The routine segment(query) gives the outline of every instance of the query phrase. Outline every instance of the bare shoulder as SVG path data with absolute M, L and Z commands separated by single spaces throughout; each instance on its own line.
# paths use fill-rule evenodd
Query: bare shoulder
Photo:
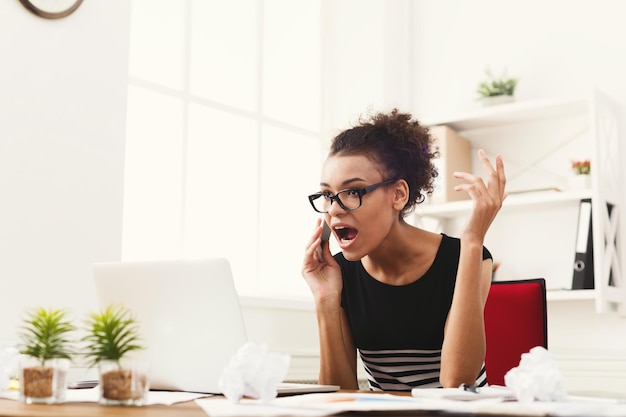
M 420 246 L 425 250 L 432 250 L 433 248 L 438 249 L 440 245 L 443 238 L 443 234 L 433 232 L 415 227 L 411 226 L 412 231 L 411 232 L 412 238 L 410 239 Z
M 423 264 L 425 261 L 427 264 L 431 264 L 440 248 L 443 237 L 441 233 L 436 233 L 418 228 L 412 227 L 410 234 L 411 235 L 409 247 L 415 261 Z

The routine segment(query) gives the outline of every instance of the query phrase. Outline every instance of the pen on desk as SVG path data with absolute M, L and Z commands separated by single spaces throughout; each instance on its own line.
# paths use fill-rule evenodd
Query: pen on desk
M 335 398 L 331 398 L 327 401 L 332 402 L 352 402 L 356 401 L 356 398 L 354 397 L 339 397 Z
M 379 394 L 355 394 L 357 395 L 343 396 L 334 396 L 325 400 L 330 403 L 353 402 L 414 402 L 413 398 L 409 397 L 393 395 Z

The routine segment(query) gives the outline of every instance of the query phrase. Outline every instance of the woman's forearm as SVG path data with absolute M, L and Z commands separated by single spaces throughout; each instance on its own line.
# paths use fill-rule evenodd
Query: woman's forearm
M 358 385 L 356 375 L 356 351 L 350 335 L 345 326 L 345 317 L 342 309 L 338 304 L 333 306 L 324 306 L 318 305 L 316 310 L 319 330 L 320 352 L 320 364 L 319 383 L 338 385 L 343 389 L 358 389 Z
M 488 291 L 490 276 L 490 260 L 482 261 L 482 244 L 467 242 L 462 242 L 460 259 L 452 305 L 447 320 L 443 347 L 440 382 L 447 387 L 456 387 L 463 383 L 470 385 L 474 383 L 483 363 L 485 354 L 484 311 L 484 305 Z

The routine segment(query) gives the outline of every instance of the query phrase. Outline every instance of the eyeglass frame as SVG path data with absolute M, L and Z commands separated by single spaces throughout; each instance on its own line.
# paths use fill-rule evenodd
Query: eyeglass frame
M 339 205 L 343 210 L 350 211 L 358 209 L 362 206 L 362 200 L 363 196 L 373 191 L 382 186 L 389 185 L 399 180 L 397 178 L 393 178 L 361 188 L 347 188 L 339 191 L 333 195 L 325 196 L 330 202 L 328 211 L 320 211 L 315 207 L 314 200 L 324 196 L 325 193 L 321 191 L 308 196 L 309 202 L 315 211 L 322 214 L 328 213 L 332 205 L 333 201 L 337 201 Z M 359 205 L 354 208 L 347 208 L 340 199 L 338 195 L 347 191 L 352 191 L 357 193 L 359 197 Z

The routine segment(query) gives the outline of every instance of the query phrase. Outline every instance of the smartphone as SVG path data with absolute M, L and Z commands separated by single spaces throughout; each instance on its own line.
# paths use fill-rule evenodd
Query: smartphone
M 325 220 L 323 220 L 323 230 L 321 236 L 321 241 L 322 239 L 321 245 L 317 248 L 316 252 L 319 260 L 323 263 L 323 259 L 322 250 L 325 244 L 329 241 L 331 233 L 331 230 Z

